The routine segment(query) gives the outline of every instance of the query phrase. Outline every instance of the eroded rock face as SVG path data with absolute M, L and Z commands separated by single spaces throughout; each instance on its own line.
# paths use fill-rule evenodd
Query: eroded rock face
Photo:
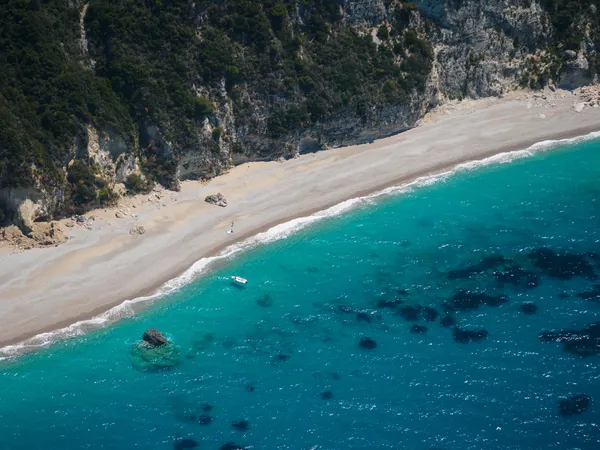
M 206 196 L 205 201 L 208 203 L 216 205 L 216 206 L 225 207 L 227 206 L 227 202 L 225 198 L 221 193 L 216 193 L 218 194 L 214 194 Z
M 164 345 L 168 343 L 167 339 L 164 336 L 159 330 L 152 328 L 145 331 L 143 335 L 143 340 L 149 344 L 155 346 L 160 346 Z

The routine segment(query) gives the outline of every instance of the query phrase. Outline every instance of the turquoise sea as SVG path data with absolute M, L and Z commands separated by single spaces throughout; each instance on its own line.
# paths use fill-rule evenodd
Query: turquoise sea
M 494 164 L 463 170 L 403 192 L 355 202 L 354 208 L 312 224 L 287 237 L 239 253 L 143 311 L 112 326 L 54 344 L 42 350 L 0 362 L 0 450 L 145 449 L 149 450 L 218 449 L 581 449 L 600 449 L 600 330 L 589 326 L 600 320 L 600 140 L 563 143 L 560 148 L 523 158 L 502 157 Z M 140 347 L 141 334 L 152 326 L 164 332 L 171 342 L 165 350 Z M 234 273 L 250 280 L 246 288 L 233 285 L 228 279 Z M 541 333 L 568 329 L 569 333 Z

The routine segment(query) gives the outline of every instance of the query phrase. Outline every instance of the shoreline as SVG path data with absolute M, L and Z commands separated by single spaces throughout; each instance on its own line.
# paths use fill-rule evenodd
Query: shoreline
M 329 150 L 314 154 L 304 155 L 297 160 L 281 163 L 273 162 L 244 164 L 231 172 L 255 172 L 256 178 L 249 181 L 243 174 L 231 173 L 213 180 L 205 187 L 193 182 L 187 182 L 179 199 L 168 205 L 163 204 L 125 223 L 149 224 L 146 236 L 124 236 L 119 221 L 116 226 L 109 219 L 115 210 L 106 210 L 96 222 L 104 221 L 95 241 L 87 236 L 88 230 L 81 229 L 73 230 L 73 238 L 62 246 L 46 249 L 31 250 L 22 254 L 0 255 L 0 262 L 3 272 L 6 262 L 11 258 L 25 262 L 32 261 L 32 257 L 26 257 L 31 253 L 46 254 L 46 260 L 40 257 L 35 272 L 39 275 L 50 266 L 59 262 L 58 284 L 63 286 L 70 281 L 82 282 L 88 273 L 76 263 L 100 261 L 103 268 L 110 267 L 114 256 L 126 261 L 128 251 L 141 261 L 148 256 L 136 241 L 144 241 L 150 249 L 152 238 L 161 237 L 163 246 L 155 250 L 154 259 L 162 260 L 161 250 L 177 251 L 174 244 L 187 245 L 186 239 L 192 235 L 198 252 L 191 251 L 182 258 L 171 258 L 174 262 L 158 269 L 159 275 L 154 276 L 140 289 L 130 289 L 138 295 L 122 295 L 96 302 L 92 300 L 89 307 L 82 311 L 65 315 L 64 307 L 73 305 L 70 298 L 58 303 L 42 295 L 41 300 L 52 307 L 54 317 L 40 323 L 35 307 L 40 305 L 40 297 L 33 294 L 27 310 L 13 304 L 28 295 L 28 275 L 36 275 L 30 271 L 12 291 L 13 295 L 6 298 L 6 283 L 0 286 L 0 314 L 9 302 L 9 311 L 23 320 L 17 325 L 29 325 L 29 330 L 18 332 L 12 329 L 12 336 L 6 333 L 0 333 L 0 354 L 7 354 L 7 348 L 41 335 L 71 326 L 79 322 L 95 318 L 121 305 L 129 306 L 136 298 L 145 308 L 148 299 L 161 297 L 160 291 L 170 280 L 174 280 L 191 270 L 194 265 L 205 258 L 217 256 L 224 250 L 244 242 L 274 226 L 312 215 L 352 199 L 363 198 L 393 187 L 402 187 L 420 178 L 442 174 L 463 164 L 486 159 L 501 154 L 525 150 L 545 140 L 561 140 L 574 138 L 600 130 L 600 108 L 588 110 L 578 114 L 571 110 L 569 104 L 565 104 L 562 109 L 555 109 L 557 126 L 548 132 L 549 127 L 544 126 L 528 130 L 531 135 L 524 134 L 514 138 L 519 128 L 527 129 L 530 123 L 518 119 L 507 129 L 512 138 L 500 142 L 485 138 L 480 142 L 476 139 L 472 151 L 456 152 L 438 160 L 441 155 L 436 153 L 436 157 L 418 167 L 407 167 L 404 173 L 394 177 L 394 170 L 387 169 L 385 162 L 376 166 L 388 171 L 364 186 L 358 182 L 350 187 L 346 186 L 348 178 L 357 177 L 367 178 L 371 169 L 368 164 L 384 156 L 389 157 L 396 162 L 406 163 L 414 153 L 410 147 L 405 155 L 395 150 L 403 144 L 416 139 L 432 137 L 444 122 L 451 129 L 458 124 L 448 122 L 460 122 L 467 130 L 476 127 L 477 123 L 471 116 L 478 113 L 488 112 L 481 117 L 483 123 L 503 119 L 501 112 L 524 105 L 517 100 L 506 99 L 469 110 L 455 112 L 407 132 L 369 144 Z M 290 215 L 285 208 L 274 214 L 262 214 L 264 207 L 260 198 L 253 203 L 247 200 L 256 191 L 264 195 L 270 187 L 278 188 L 285 180 L 281 172 L 294 171 L 298 179 L 287 183 L 292 187 L 300 189 L 304 183 L 304 173 L 319 171 L 327 173 L 336 169 L 342 173 L 336 173 L 337 187 L 342 180 L 342 187 L 331 196 L 323 195 L 319 203 L 310 207 L 310 203 L 279 202 L 275 206 L 287 205 Z M 205 192 L 216 192 L 223 179 L 238 188 L 225 195 L 231 203 L 226 209 L 203 204 Z M 237 223 L 247 221 L 252 223 L 233 239 L 224 233 L 227 223 L 234 218 Z M 203 229 L 202 224 L 194 226 L 192 222 L 200 216 L 204 218 L 204 211 L 215 215 L 204 225 L 212 225 L 209 230 Z M 0 272 L 0 282 L 5 281 L 22 266 L 18 264 L 6 273 Z M 160 219 L 164 214 L 170 208 L 176 212 L 174 220 Z M 111 273 L 104 272 L 97 275 L 107 279 L 96 285 L 101 286 L 110 281 Z M 49 286 L 49 281 L 30 290 L 35 294 Z M 128 244 L 130 248 L 122 248 L 111 241 L 117 238 Z M 100 297 L 102 292 L 92 287 L 86 293 Z M 358 158 L 366 165 L 357 167 L 350 158 Z M 415 153 L 421 164 L 420 156 L 425 156 L 426 151 Z M 264 174 L 274 178 L 265 183 Z M 8 282 L 8 294 L 15 283 Z M 206 235 L 204 240 L 196 236 L 202 232 Z M 461 135 L 459 130 L 458 135 L 467 140 L 472 136 Z M 354 169 L 354 173 L 345 173 L 346 168 Z M 127 274 L 123 273 L 120 281 L 127 280 Z M 230 208 L 239 201 L 242 207 Z M 56 282 L 55 276 L 45 278 Z M 98 328 L 111 322 L 103 321 Z M 255 189 L 249 189 L 252 180 Z M 113 275 L 113 284 L 119 277 Z M 565 119 L 565 115 L 571 120 L 569 124 Z M 339 167 L 344 160 L 346 167 Z M 60 287 L 53 292 L 60 294 Z M 63 291 L 69 291 L 69 287 L 63 287 Z M 243 208 L 245 200 L 249 207 Z M 209 242 L 211 237 L 216 237 L 213 242 Z M 317 173 L 316 180 L 323 174 Z

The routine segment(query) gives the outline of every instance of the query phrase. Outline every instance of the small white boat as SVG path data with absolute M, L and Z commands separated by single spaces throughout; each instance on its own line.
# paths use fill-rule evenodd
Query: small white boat
M 232 276 L 231 279 L 235 282 L 244 285 L 248 283 L 249 282 L 245 279 L 241 277 L 236 276 Z

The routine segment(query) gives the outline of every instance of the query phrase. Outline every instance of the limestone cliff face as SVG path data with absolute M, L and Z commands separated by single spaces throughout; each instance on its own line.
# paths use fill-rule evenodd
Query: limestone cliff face
M 32 188 L 6 188 L 0 191 L 0 202 L 16 214 L 16 221 L 27 231 L 35 219 L 56 217 L 71 212 L 64 208 L 73 194 L 67 183 L 75 161 L 84 161 L 90 168 L 89 181 L 99 189 L 125 193 L 124 185 L 132 175 L 155 180 L 168 188 L 178 189 L 180 180 L 210 178 L 223 173 L 234 165 L 249 161 L 289 158 L 299 153 L 331 147 L 362 143 L 412 128 L 429 109 L 450 99 L 498 96 L 521 85 L 539 85 L 551 81 L 572 87 L 591 81 L 589 62 L 595 58 L 595 47 L 589 24 L 584 21 L 580 24 L 584 36 L 578 50 L 565 49 L 556 41 L 550 17 L 537 0 L 420 0 L 413 3 L 396 0 L 344 0 L 339 3 L 339 11 L 329 12 L 337 17 L 336 25 L 327 26 L 330 40 L 335 40 L 340 27 L 350 27 L 359 35 L 372 40 L 372 52 L 394 53 L 394 63 L 405 75 L 412 70 L 407 64 L 416 50 L 407 47 L 407 32 L 421 43 L 421 51 L 429 56 L 427 48 L 433 49 L 423 86 L 408 88 L 399 101 L 376 101 L 357 113 L 357 105 L 342 102 L 336 110 L 315 120 L 297 119 L 297 125 L 284 128 L 282 132 L 274 133 L 272 123 L 278 116 L 303 105 L 309 95 L 302 86 L 289 88 L 285 95 L 268 91 L 272 85 L 281 82 L 286 76 L 285 68 L 278 66 L 274 79 L 266 83 L 258 77 L 233 85 L 224 78 L 218 83 L 209 84 L 201 74 L 191 73 L 193 96 L 209 99 L 215 107 L 204 119 L 187 122 L 185 136 L 176 133 L 173 121 L 147 114 L 131 138 L 110 126 L 100 128 L 90 124 L 85 134 L 79 135 L 61 162 L 65 184 L 46 185 L 40 177 Z M 86 31 L 84 19 L 89 3 L 76 2 L 82 12 L 79 24 L 79 62 L 89 73 L 97 70 L 96 58 L 102 57 L 102 50 Z M 308 14 L 298 2 L 295 9 L 288 8 L 286 15 L 292 37 L 299 39 L 298 62 L 311 64 L 311 55 L 303 50 L 299 32 L 307 21 Z M 208 12 L 194 5 L 188 12 L 197 26 L 195 38 L 202 42 L 202 27 L 209 22 Z M 273 54 L 281 51 L 282 42 L 273 31 L 269 45 Z M 240 61 L 253 57 L 238 46 L 237 50 Z M 380 84 L 389 83 L 391 93 L 395 88 L 391 81 L 382 77 Z

